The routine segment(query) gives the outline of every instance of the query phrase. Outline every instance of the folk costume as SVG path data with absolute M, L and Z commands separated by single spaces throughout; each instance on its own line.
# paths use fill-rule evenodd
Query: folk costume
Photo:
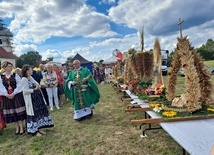
M 98 88 L 92 76 L 90 71 L 88 69 L 80 67 L 81 68 L 72 70 L 69 75 L 67 80 L 66 81 L 66 89 L 65 91 L 66 97 L 72 100 L 74 107 L 74 113 L 73 118 L 75 119 L 79 119 L 88 115 L 92 115 L 93 113 L 92 109 L 95 108 L 96 103 L 100 102 L 99 101 L 100 96 Z M 77 84 L 73 86 L 72 84 L 71 86 L 71 82 L 77 82 Z M 85 80 L 86 82 L 83 81 Z
M 6 125 L 3 118 L 3 111 L 2 110 L 3 106 L 2 102 L 2 98 L 0 95 L 0 135 L 2 134 L 2 130 L 7 127 L 6 126 Z
M 42 128 L 53 127 L 54 125 L 52 121 L 51 117 L 47 108 L 45 100 L 43 95 L 41 89 L 35 90 L 33 89 L 37 86 L 35 85 L 40 85 L 31 77 L 29 78 L 23 77 L 21 81 L 22 89 L 24 98 L 26 105 L 26 110 L 27 116 L 26 120 L 27 128 L 27 132 L 31 134 L 35 134 Z
M 19 75 L 15 73 L 11 73 L 8 75 L 4 75 L 6 74 L 1 75 L 0 82 L 0 94 L 2 97 L 3 111 L 3 115 L 5 123 L 11 123 L 25 120 L 26 117 L 25 104 L 21 90 L 21 79 Z M 9 94 L 14 94 L 14 98 L 12 99 L 8 99 L 6 96 Z

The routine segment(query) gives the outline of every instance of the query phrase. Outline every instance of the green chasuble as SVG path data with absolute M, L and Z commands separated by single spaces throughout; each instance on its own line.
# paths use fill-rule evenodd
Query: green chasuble
M 74 107 L 74 113 L 75 113 L 79 116 L 77 116 L 74 114 L 74 119 L 80 118 L 87 115 L 91 113 L 91 108 L 93 108 L 95 104 L 99 102 L 100 95 L 99 92 L 97 85 L 92 76 L 90 71 L 87 69 L 82 67 L 78 70 L 75 69 L 70 72 L 68 77 L 66 81 L 65 92 L 66 97 L 70 99 L 73 103 Z M 69 83 L 70 81 L 74 81 L 78 83 L 74 86 L 70 85 Z M 88 80 L 85 82 L 83 82 L 84 77 L 85 78 Z M 79 114 L 81 113 L 85 113 L 85 111 L 87 111 L 86 114 Z

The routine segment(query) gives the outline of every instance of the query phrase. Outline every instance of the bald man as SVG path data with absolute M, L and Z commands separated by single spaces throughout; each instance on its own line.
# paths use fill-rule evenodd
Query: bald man
M 94 81 L 93 77 L 88 69 L 81 67 L 81 64 L 79 60 L 75 60 L 74 59 L 73 64 L 74 69 L 70 72 L 68 77 L 66 81 L 66 88 L 65 93 L 66 97 L 72 100 L 74 107 L 74 113 L 73 118 L 76 120 L 83 120 L 81 119 L 88 117 L 86 116 L 91 116 L 93 115 L 93 111 L 92 110 L 99 101 L 100 96 L 98 88 L 95 81 Z

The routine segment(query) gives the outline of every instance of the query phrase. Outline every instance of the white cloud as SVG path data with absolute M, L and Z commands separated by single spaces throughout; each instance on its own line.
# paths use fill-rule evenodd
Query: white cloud
M 186 0 L 181 3 L 180 0 L 173 0 L 161 1 L 157 0 L 149 1 L 141 1 L 125 0 L 127 1 L 120 0 L 117 6 L 111 7 L 109 11 L 109 16 L 117 23 L 122 23 L 131 28 L 137 29 L 139 31 L 144 25 L 145 39 L 145 47 L 149 49 L 153 46 L 152 43 L 155 37 L 158 37 L 161 43 L 162 49 L 174 50 L 177 40 L 176 38 L 179 37 L 178 26 L 178 18 L 182 18 L 184 20 L 183 27 L 183 36 L 188 35 L 190 40 L 193 46 L 198 47 L 201 45 L 201 42 L 205 43 L 209 38 L 213 38 L 214 31 L 213 27 L 214 23 L 214 14 L 213 16 L 214 1 L 208 0 L 204 3 L 203 1 L 197 0 Z
M 36 0 L 32 1 L 28 0 L 20 0 L 19 3 L 11 2 L 13 1 L 4 2 L 0 3 L 0 8 L 1 12 L 5 17 L 9 17 L 14 16 L 14 19 L 11 23 L 9 27 L 12 32 L 15 33 L 14 38 L 21 40 L 23 42 L 41 43 L 52 36 L 63 36 L 70 37 L 75 36 L 96 37 L 107 37 L 112 36 L 117 34 L 111 30 L 109 25 L 110 19 L 106 16 L 102 14 L 96 12 L 90 7 L 89 7 L 79 0 L 74 0 L 70 1 L 64 0 L 51 0 L 53 1 L 45 0 Z
M 14 55 L 15 53 L 18 57 L 19 56 L 30 51 L 37 51 L 37 46 L 33 44 L 23 44 L 25 45 L 19 44 L 20 45 L 16 45 L 14 49 L 15 51 Z
M 102 4 L 107 4 L 112 5 L 110 4 L 115 4 L 116 0 L 103 0 L 99 1 L 100 6 Z
M 11 0 L 0 3 L 0 16 L 14 18 L 11 23 L 9 29 L 15 34 L 14 39 L 15 46 L 17 45 L 15 54 L 19 53 L 19 55 L 27 51 L 40 49 L 43 60 L 49 57 L 54 57 L 54 61 L 65 62 L 67 57 L 73 56 L 78 53 L 91 61 L 105 60 L 112 54 L 113 49 L 118 49 L 123 52 L 128 50 L 133 44 L 139 51 L 141 47 L 139 33 L 128 34 L 124 36 L 115 34 L 116 32 L 111 31 L 110 22 L 113 21 L 117 24 L 121 24 L 133 29 L 140 30 L 144 24 L 145 35 L 144 40 L 146 50 L 153 48 L 155 38 L 158 37 L 160 41 L 162 49 L 173 51 L 177 42 L 177 37 L 179 37 L 178 18 L 182 18 L 184 20 L 183 27 L 183 36 L 188 35 L 191 43 L 196 48 L 207 41 L 208 38 L 213 38 L 214 31 L 213 27 L 214 23 L 214 14 L 213 16 L 214 1 L 210 0 L 206 0 L 206 3 L 199 0 L 187 0 L 181 3 L 180 0 L 169 0 L 163 1 L 155 0 L 151 1 L 133 0 L 119 0 L 116 6 L 112 6 L 109 10 L 109 16 L 96 12 L 94 7 L 85 5 L 84 1 L 76 0 L 69 1 L 67 0 L 36 0 L 32 1 L 28 0 L 20 0 L 18 4 Z M 55 44 L 43 45 L 42 43 L 52 36 L 61 37 L 84 36 L 84 38 L 65 42 L 61 41 L 57 41 Z M 101 0 L 99 4 L 116 4 L 116 0 Z M 90 42 L 90 38 L 97 38 Z M 24 42 L 28 42 L 24 45 L 20 45 Z M 31 44 L 32 42 L 36 44 Z
M 206 22 L 205 23 L 200 25 L 201 26 L 194 26 L 183 32 L 183 35 L 188 35 L 190 40 L 191 43 L 192 41 L 192 45 L 196 48 L 200 47 L 201 45 L 206 43 L 207 39 L 214 39 L 213 37 L 214 31 L 213 27 L 214 23 L 214 20 Z
M 21 10 L 22 10 L 21 12 L 24 12 L 22 4 L 18 3 L 8 0 L 7 2 L 5 1 L 1 2 L 0 5 L 0 14 L 2 18 L 9 17 L 7 18 L 12 18 L 15 11 L 17 13 L 20 13 L 20 9 Z M 14 13 L 13 11 L 10 10 L 14 10 Z
M 129 0 L 120 0 L 117 6 L 110 8 L 109 12 L 109 16 L 117 23 L 123 23 L 129 27 L 139 30 L 144 26 L 147 33 L 154 35 L 159 35 L 163 34 L 167 35 L 178 30 L 177 24 L 178 22 L 178 18 L 181 18 L 185 20 L 185 28 L 188 28 L 194 25 L 199 25 L 204 23 L 207 21 L 214 19 L 213 11 L 214 5 L 214 0 L 207 0 L 206 2 L 199 0 L 186 0 L 181 2 L 180 0 L 167 0 L 163 1 L 157 0 L 149 1 L 145 1 L 135 0 L 137 1 Z

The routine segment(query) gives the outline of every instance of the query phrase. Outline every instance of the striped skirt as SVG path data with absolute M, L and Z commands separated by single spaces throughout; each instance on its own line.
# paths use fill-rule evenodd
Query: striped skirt
M 13 99 L 8 99 L 7 97 L 3 96 L 2 95 L 3 111 L 3 116 L 5 123 L 11 123 L 25 120 L 26 116 L 26 111 L 24 99 L 21 91 L 20 93 L 16 94 Z

